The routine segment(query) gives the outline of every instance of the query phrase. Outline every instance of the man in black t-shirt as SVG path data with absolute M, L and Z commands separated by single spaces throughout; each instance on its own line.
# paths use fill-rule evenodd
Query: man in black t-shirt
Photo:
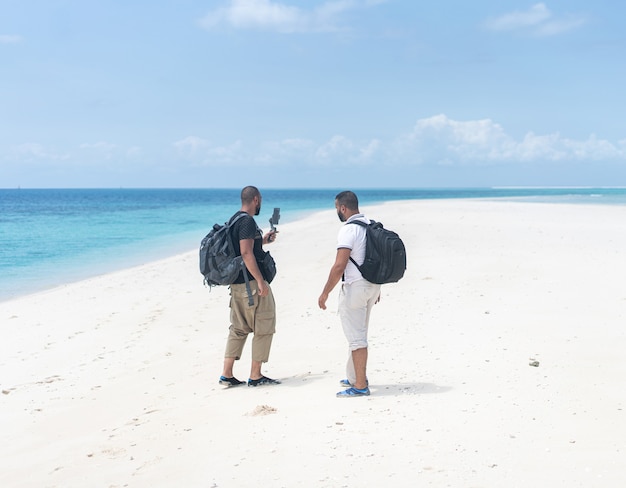
M 242 256 L 246 268 L 230 287 L 230 315 L 231 323 L 227 340 L 223 371 L 219 383 L 226 386 L 236 386 L 246 383 L 234 377 L 233 370 L 235 361 L 240 359 L 248 334 L 253 333 L 251 370 L 247 386 L 256 386 L 277 384 L 281 382 L 267 377 L 261 373 L 261 364 L 268 361 L 273 336 L 275 332 L 276 318 L 274 298 L 269 284 L 266 280 L 259 264 L 265 255 L 262 246 L 275 241 L 276 231 L 269 231 L 264 237 L 253 217 L 260 214 L 262 195 L 255 186 L 246 186 L 241 193 L 242 207 L 238 213 L 247 214 L 235 222 L 230 232 L 237 254 Z M 248 297 L 243 272 L 247 272 L 254 301 L 254 305 L 249 305 Z
M 238 211 L 231 219 L 231 220 L 241 213 L 245 215 L 235 222 L 231 230 L 231 235 L 236 255 L 242 255 L 241 250 L 241 240 L 253 240 L 253 247 L 252 251 L 257 265 L 262 262 L 265 255 L 262 245 L 265 243 L 273 242 L 275 236 L 275 232 L 268 233 L 272 240 L 265 240 L 253 217 L 242 211 Z M 238 284 L 245 283 L 245 279 L 242 270 L 234 283 Z M 263 281 L 267 282 L 268 278 L 264 273 L 263 267 L 259 265 L 259 270 L 263 277 Z M 254 280 L 255 278 L 247 268 L 248 280 Z

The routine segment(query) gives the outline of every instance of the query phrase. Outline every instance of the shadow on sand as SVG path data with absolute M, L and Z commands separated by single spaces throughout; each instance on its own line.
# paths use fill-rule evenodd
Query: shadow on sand
M 371 395 L 382 396 L 421 395 L 424 394 L 438 394 L 445 393 L 453 389 L 448 386 L 442 386 L 430 383 L 418 383 L 375 384 L 370 384 Z M 308 372 L 308 373 L 301 374 L 286 378 L 281 378 L 283 384 L 292 387 L 306 386 L 312 382 L 316 381 L 327 380 L 328 376 L 326 372 L 317 374 Z
M 438 394 L 445 393 L 453 389 L 447 386 L 442 386 L 430 383 L 399 383 L 397 384 L 374 384 L 370 385 L 371 394 L 377 396 L 392 396 L 411 395 L 434 394 Z

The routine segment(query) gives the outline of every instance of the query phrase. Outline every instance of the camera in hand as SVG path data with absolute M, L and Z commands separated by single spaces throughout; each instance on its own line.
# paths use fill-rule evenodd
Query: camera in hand
M 275 226 L 279 223 L 280 215 L 280 208 L 274 208 L 273 214 L 269 221 L 271 227 L 271 231 L 276 232 L 277 232 L 276 228 Z M 270 242 L 273 241 L 273 237 L 274 236 L 270 237 Z

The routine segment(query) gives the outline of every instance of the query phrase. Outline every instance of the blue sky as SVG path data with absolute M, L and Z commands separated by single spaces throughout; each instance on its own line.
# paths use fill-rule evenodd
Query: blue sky
M 626 61 L 626 5 L 611 1 L 448 1 L 350 0 L 304 1 L 271 0 L 169 1 L 0 0 L 0 187 L 239 187 L 249 183 L 262 187 L 313 187 L 626 186 Z

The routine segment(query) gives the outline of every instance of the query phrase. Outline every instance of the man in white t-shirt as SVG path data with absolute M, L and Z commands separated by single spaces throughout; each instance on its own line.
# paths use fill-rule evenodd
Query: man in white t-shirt
M 357 267 L 350 258 L 360 266 L 365 259 L 366 229 L 358 225 L 349 225 L 357 219 L 369 224 L 365 216 L 359 212 L 357 195 L 350 191 L 345 191 L 338 194 L 335 199 L 335 205 L 339 219 L 345 223 L 339 231 L 336 257 L 335 262 L 331 268 L 328 279 L 318 300 L 319 307 L 325 311 L 328 296 L 341 279 L 342 283 L 339 299 L 339 313 L 343 329 L 349 345 L 349 355 L 346 369 L 348 377 L 339 382 L 348 389 L 336 393 L 338 397 L 346 397 L 368 396 L 370 392 L 366 372 L 368 349 L 367 337 L 371 308 L 380 300 L 380 285 L 371 283 L 363 278 Z

